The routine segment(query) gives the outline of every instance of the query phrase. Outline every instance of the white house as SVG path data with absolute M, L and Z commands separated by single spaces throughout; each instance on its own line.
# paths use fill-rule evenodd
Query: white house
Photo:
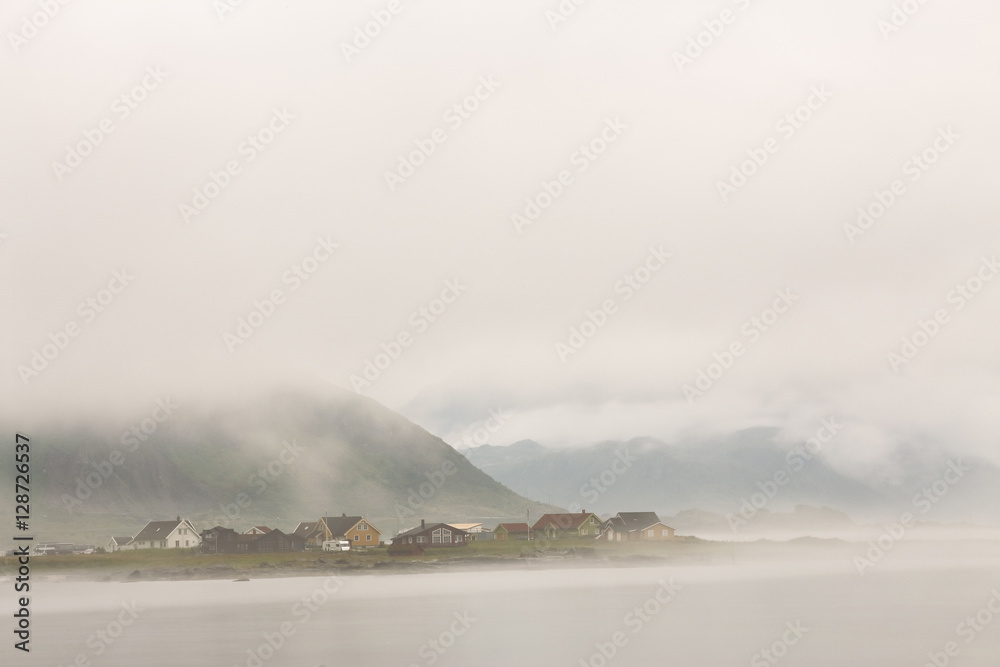
M 109 552 L 115 552 L 124 549 L 132 540 L 132 536 L 113 536 L 110 541 L 107 550 Z
M 176 520 L 166 521 L 150 521 L 132 540 L 126 547 L 132 549 L 157 548 L 188 548 L 200 545 L 200 536 L 189 520 L 177 517 Z

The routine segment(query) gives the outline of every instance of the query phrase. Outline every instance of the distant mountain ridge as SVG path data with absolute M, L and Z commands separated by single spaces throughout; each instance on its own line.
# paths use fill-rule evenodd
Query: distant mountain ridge
M 1000 521 L 1000 469 L 986 461 L 968 461 L 969 472 L 939 500 L 914 502 L 914 496 L 930 487 L 948 467 L 948 459 L 942 454 L 930 456 L 917 447 L 901 448 L 895 458 L 901 478 L 887 482 L 874 475 L 862 481 L 840 473 L 827 465 L 821 452 L 809 459 L 789 453 L 791 447 L 780 442 L 777 428 L 752 428 L 722 437 L 668 444 L 651 438 L 604 442 L 588 446 L 561 449 L 549 448 L 529 439 L 502 446 L 483 446 L 460 450 L 473 464 L 518 493 L 564 507 L 575 505 L 600 513 L 653 510 L 668 516 L 696 508 L 721 515 L 737 513 L 744 502 L 753 499 L 760 503 L 767 493 L 773 493 L 762 505 L 771 512 L 789 512 L 797 506 L 826 506 L 858 518 L 876 514 L 888 516 L 908 509 L 918 515 L 929 507 L 928 518 L 969 520 L 965 501 L 974 508 L 976 521 Z

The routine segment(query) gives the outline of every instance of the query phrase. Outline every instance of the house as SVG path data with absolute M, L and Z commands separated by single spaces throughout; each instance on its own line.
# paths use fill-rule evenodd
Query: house
M 528 540 L 530 536 L 530 528 L 527 523 L 502 523 L 498 525 L 494 531 L 495 540 L 499 541 Z
M 253 552 L 253 545 L 258 553 L 301 551 L 305 551 L 306 541 L 298 536 L 286 534 L 276 528 L 264 534 L 255 536 L 249 551 Z
M 483 531 L 482 523 L 453 523 L 449 525 L 460 530 L 463 530 L 468 533 L 482 533 Z
M 425 521 L 421 519 L 421 525 L 401 533 L 391 539 L 390 553 L 403 551 L 420 552 L 425 548 L 440 547 L 457 547 L 466 546 L 469 541 L 469 533 L 463 530 L 455 528 L 448 524 L 438 523 L 427 525 Z
M 182 519 L 178 516 L 176 520 L 166 521 L 150 521 L 126 546 L 131 549 L 158 548 L 180 548 L 195 547 L 199 545 L 201 540 L 198 533 L 187 519 Z
M 209 554 L 234 553 L 266 553 L 300 551 L 305 550 L 306 540 L 294 534 L 286 534 L 279 530 L 272 529 L 265 533 L 249 534 L 250 533 L 239 534 L 233 529 L 218 526 L 201 532 L 202 548 L 202 553 Z
M 235 552 L 235 544 L 240 536 L 234 529 L 218 526 L 202 531 L 200 535 L 201 541 L 201 552 L 205 554 L 227 553 L 231 553 Z
M 674 529 L 662 523 L 655 512 L 621 512 L 607 521 L 602 527 L 601 537 L 610 541 L 660 541 L 674 538 Z
M 603 523 L 595 514 L 582 510 L 578 513 L 559 513 L 545 514 L 531 527 L 532 537 L 536 538 L 541 537 L 552 539 L 556 539 L 564 537 L 598 537 Z
M 254 526 L 248 530 L 243 533 L 246 535 L 261 535 L 266 534 L 272 531 L 272 529 L 266 526 Z
M 292 534 L 300 537 L 304 539 L 308 545 L 314 544 L 313 536 L 316 534 L 319 523 L 317 520 L 312 522 L 300 522 L 293 531 Z
M 109 553 L 118 551 L 122 549 L 132 541 L 132 536 L 113 536 L 108 545 L 107 550 Z
M 307 539 L 315 546 L 322 547 L 323 542 L 333 540 L 348 540 L 353 548 L 375 546 L 379 546 L 381 532 L 361 516 L 349 516 L 343 514 L 339 517 L 323 517 L 318 521 L 314 530 Z

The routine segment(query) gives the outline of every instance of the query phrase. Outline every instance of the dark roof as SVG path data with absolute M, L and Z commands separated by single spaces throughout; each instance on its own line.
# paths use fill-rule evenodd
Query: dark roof
M 533 530 L 539 530 L 543 529 L 550 523 L 555 524 L 559 530 L 577 530 L 581 525 L 594 514 L 582 511 L 579 513 L 560 513 L 544 514 L 532 527 Z
M 134 537 L 132 541 L 136 542 L 165 539 L 175 529 L 186 520 L 171 520 L 169 521 L 151 521 Z
M 617 515 L 605 523 L 605 527 L 612 526 L 616 531 L 623 532 L 627 532 L 640 531 L 659 523 L 662 523 L 658 516 L 655 512 L 622 512 Z
M 323 517 L 322 521 L 326 526 L 333 536 L 343 535 L 361 521 L 363 517 L 357 516 L 341 516 L 339 517 Z
M 523 523 L 502 523 L 498 525 L 497 530 L 502 528 L 509 533 L 527 533 L 531 531 L 527 523 L 521 522 Z
M 112 539 L 113 542 L 119 545 L 125 545 L 134 539 L 130 536 L 113 536 Z
M 330 531 L 333 536 L 336 537 L 345 534 L 356 525 L 365 519 L 361 516 L 349 516 L 343 515 L 339 517 L 324 517 L 322 520 Z
M 461 529 L 455 528 L 449 524 L 441 523 L 436 523 L 434 524 L 428 524 L 424 526 L 419 526 L 399 534 L 394 537 L 393 540 L 404 537 L 414 536 L 431 532 L 438 528 L 445 527 L 457 534 L 468 535 L 468 532 Z
M 291 534 L 301 537 L 308 538 L 313 533 L 315 532 L 319 522 L 300 522 Z

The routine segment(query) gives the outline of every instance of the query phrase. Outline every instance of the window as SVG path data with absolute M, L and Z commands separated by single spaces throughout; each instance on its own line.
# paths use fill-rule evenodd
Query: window
M 187 540 L 185 540 L 185 547 L 189 546 L 189 541 Z
M 589 533 L 589 529 L 583 528 L 585 529 L 581 529 L 581 535 L 588 535 Z
M 175 547 L 179 547 L 180 545 L 180 540 L 175 540 Z
M 648 537 L 654 537 L 654 530 L 650 529 L 649 531 L 648 529 Z
M 359 530 L 368 530 L 369 528 L 369 526 L 365 523 L 361 523 L 359 526 Z
M 663 531 L 662 529 L 662 536 L 665 537 L 669 536 L 668 530 L 664 529 Z
M 426 536 L 418 536 L 417 539 L 417 543 L 423 544 L 421 543 L 426 543 Z
M 407 544 L 413 543 L 412 542 L 412 537 L 407 537 L 406 540 Z M 418 538 L 418 542 L 419 542 L 421 538 L 419 536 Z
M 450 530 L 441 528 L 435 529 L 432 534 L 432 542 L 436 544 L 450 544 L 452 541 L 452 534 Z
M 359 541 L 359 537 L 361 537 L 357 534 L 354 535 L 354 540 L 355 542 Z
M 370 542 L 372 538 L 371 534 L 366 534 L 366 541 L 368 541 Z

